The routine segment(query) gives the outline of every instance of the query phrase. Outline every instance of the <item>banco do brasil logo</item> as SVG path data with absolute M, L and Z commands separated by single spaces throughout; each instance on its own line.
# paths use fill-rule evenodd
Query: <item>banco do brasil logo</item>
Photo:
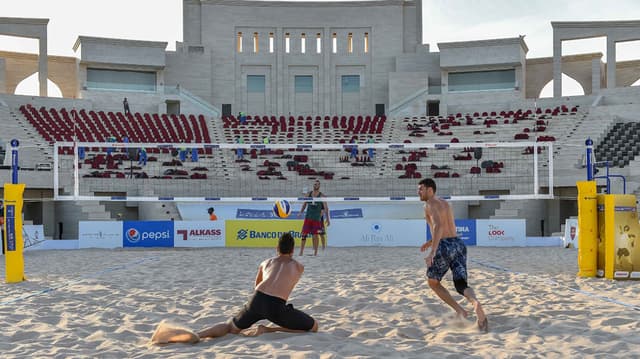
M 138 242 L 139 241 L 141 236 L 139 231 L 138 230 L 134 228 L 131 228 L 127 230 L 126 235 L 129 242 L 134 243 Z
M 237 238 L 240 240 L 245 240 L 247 237 L 248 233 L 246 229 L 240 229 L 237 233 Z

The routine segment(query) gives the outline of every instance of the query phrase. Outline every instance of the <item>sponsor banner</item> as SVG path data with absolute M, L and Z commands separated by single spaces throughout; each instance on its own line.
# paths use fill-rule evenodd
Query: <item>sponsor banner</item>
M 122 247 L 174 247 L 174 221 L 124 221 L 123 226 Z
M 40 242 L 44 240 L 44 225 L 24 225 L 22 230 L 23 234 L 24 246 L 27 247 L 35 244 Z
M 492 219 L 488 220 L 476 220 L 477 242 L 477 246 L 489 246 L 503 247 L 526 246 L 526 227 L 524 219 Z
M 331 222 L 331 226 L 327 227 L 327 246 L 347 247 L 362 246 L 410 246 L 420 247 L 425 241 L 425 220 L 340 220 L 342 221 Z
M 578 218 L 567 218 L 565 221 L 565 227 L 563 243 L 565 248 L 578 248 Z
M 221 221 L 174 221 L 174 247 L 225 247 L 225 221 Z
M 464 241 L 465 245 L 470 246 L 475 246 L 477 243 L 476 224 L 476 220 L 472 219 L 456 219 L 455 222 L 457 236 Z M 427 225 L 427 240 L 430 240 L 432 238 L 431 233 L 430 226 Z
M 122 222 L 108 221 L 80 221 L 78 234 L 79 238 L 78 244 L 78 248 L 122 248 L 123 244 L 123 226 Z
M 227 220 L 225 226 L 225 243 L 227 247 L 263 247 L 276 248 L 279 237 L 285 232 L 291 232 L 296 242 L 296 247 L 300 246 L 300 232 L 302 228 L 303 220 Z M 310 237 L 307 243 L 307 247 L 311 244 Z
M 606 231 L 610 229 L 608 225 L 606 227 L 604 202 L 605 198 L 605 194 L 597 194 L 597 219 L 598 237 L 597 260 L 597 267 L 596 276 L 601 277 L 605 277 L 605 244 L 608 243 L 607 237 L 611 235 Z
M 605 243 L 605 270 L 612 268 L 614 279 L 638 279 L 640 276 L 640 248 L 637 237 L 640 232 L 640 226 L 636 209 L 636 195 L 612 195 L 614 202 L 614 207 L 613 222 L 614 234 L 613 238 L 607 238 L 607 240 L 613 239 L 613 243 Z M 605 202 L 605 209 L 608 203 Z M 608 260 L 613 263 L 607 263 Z
M 6 209 L 5 227 L 6 229 L 6 248 L 7 252 L 15 252 L 17 244 L 15 218 L 15 205 L 6 205 L 5 209 Z M 19 249 L 22 250 L 22 248 Z

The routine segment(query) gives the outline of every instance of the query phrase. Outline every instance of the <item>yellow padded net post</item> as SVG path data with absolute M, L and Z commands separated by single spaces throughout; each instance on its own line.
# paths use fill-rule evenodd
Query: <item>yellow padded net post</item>
M 578 264 L 579 270 L 578 275 L 582 277 L 595 277 L 597 269 L 598 235 L 596 182 L 594 181 L 577 181 L 578 193 L 578 227 L 580 231 L 578 250 Z
M 4 243 L 5 247 L 6 283 L 17 283 L 25 280 L 23 251 L 24 245 L 22 233 L 23 221 L 22 222 L 23 199 L 25 184 L 4 184 L 4 200 L 5 220 L 4 227 L 5 239 Z

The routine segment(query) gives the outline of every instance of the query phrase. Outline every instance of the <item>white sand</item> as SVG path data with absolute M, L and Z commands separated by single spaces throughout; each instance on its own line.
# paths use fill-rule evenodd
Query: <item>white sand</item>
M 257 337 L 228 336 L 204 341 L 194 345 L 178 344 L 163 346 L 148 345 L 148 341 L 157 325 L 164 320 L 198 330 L 234 316 L 251 292 L 257 264 L 276 251 L 268 249 L 111 250 L 34 251 L 25 253 L 27 282 L 16 284 L 0 284 L 0 352 L 3 357 L 169 357 L 176 358 L 215 357 L 339 358 L 348 357 L 392 358 L 459 357 L 518 358 L 638 357 L 640 353 L 640 311 L 591 296 L 599 294 L 640 308 L 640 283 L 576 278 L 576 250 L 557 248 L 473 248 L 469 249 L 470 284 L 476 291 L 489 317 L 490 333 L 480 334 L 472 320 L 466 323 L 452 320 L 452 313 L 426 286 L 424 263 L 417 248 L 329 248 L 324 256 L 299 258 L 306 266 L 305 274 L 292 294 L 291 303 L 318 319 L 321 331 L 313 334 L 270 333 Z M 520 273 L 507 272 L 481 265 L 477 262 L 501 266 Z M 453 284 L 445 277 L 445 286 L 453 292 Z M 573 292 L 570 288 L 583 290 L 586 294 Z M 3 265 L 0 275 L 4 280 Z

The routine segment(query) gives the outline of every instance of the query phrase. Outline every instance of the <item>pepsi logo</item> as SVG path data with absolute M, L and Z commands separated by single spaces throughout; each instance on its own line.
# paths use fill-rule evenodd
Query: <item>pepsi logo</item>
M 137 229 L 133 228 L 131 228 L 126 231 L 126 236 L 129 242 L 134 243 L 138 242 L 139 241 L 141 237 L 140 233 Z

